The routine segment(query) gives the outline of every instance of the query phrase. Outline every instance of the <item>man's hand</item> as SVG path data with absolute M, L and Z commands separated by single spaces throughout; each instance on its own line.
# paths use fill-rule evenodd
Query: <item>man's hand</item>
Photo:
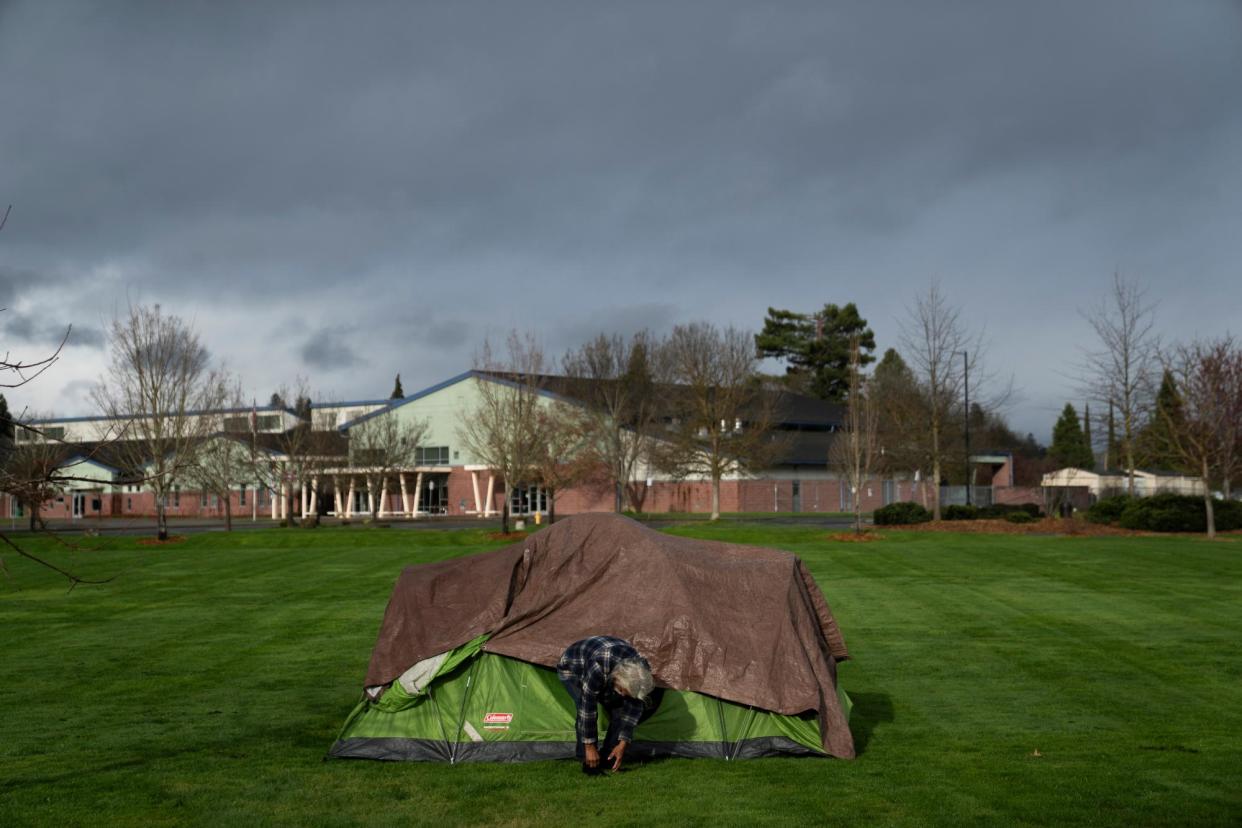
M 624 741 L 620 741 L 609 754 L 608 759 L 611 763 L 611 770 L 618 771 L 621 766 L 624 753 L 628 742 Z
M 591 768 L 596 768 L 599 764 L 600 758 L 598 750 L 594 743 L 584 744 L 585 760 L 585 764 Z

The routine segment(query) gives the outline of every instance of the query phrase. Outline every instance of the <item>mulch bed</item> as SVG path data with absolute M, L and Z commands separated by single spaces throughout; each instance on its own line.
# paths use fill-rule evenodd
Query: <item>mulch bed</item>
M 500 541 L 515 541 L 524 539 L 528 536 L 526 532 L 512 532 L 508 533 L 498 532 L 493 532 L 486 536 L 489 540 Z
M 913 525 L 887 528 L 923 531 L 982 534 L 1037 535 L 1056 535 L 1082 537 L 1166 537 L 1172 535 L 1183 535 L 1189 537 L 1204 537 L 1205 533 L 1160 533 L 1125 529 L 1121 527 L 1091 523 L 1081 519 L 1069 519 L 1054 517 L 1044 517 L 1029 523 L 1017 524 L 1001 519 L 988 519 L 953 521 L 934 521 Z M 1242 531 L 1218 532 L 1218 535 L 1242 535 Z
M 864 543 L 882 540 L 886 537 L 884 534 L 869 529 L 865 529 L 860 533 L 851 531 L 831 533 L 827 536 L 829 540 L 840 542 L 855 543 Z
M 142 538 L 137 541 L 138 545 L 147 546 L 163 546 L 181 543 L 187 540 L 187 536 L 177 536 L 173 535 L 162 541 L 157 538 Z

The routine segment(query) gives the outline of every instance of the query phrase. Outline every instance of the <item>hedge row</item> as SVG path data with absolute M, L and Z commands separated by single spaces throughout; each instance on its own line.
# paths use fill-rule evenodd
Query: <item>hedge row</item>
M 1040 507 L 1036 503 L 1013 504 L 995 504 L 983 507 L 960 505 L 949 505 L 942 510 L 942 519 L 947 520 L 967 520 L 995 518 L 1003 518 L 1015 523 L 1029 522 L 1039 517 L 1041 513 Z M 931 521 L 931 513 L 917 502 L 896 502 L 875 510 L 873 520 L 876 525 L 906 525 Z
M 1147 497 L 1132 497 L 1128 495 L 1119 495 L 1100 499 L 1087 511 L 1087 520 L 1096 523 L 1117 525 L 1128 529 L 1159 532 L 1206 532 L 1206 511 L 1203 496 L 1162 493 Z M 1221 531 L 1242 529 L 1242 501 L 1213 499 L 1216 530 Z

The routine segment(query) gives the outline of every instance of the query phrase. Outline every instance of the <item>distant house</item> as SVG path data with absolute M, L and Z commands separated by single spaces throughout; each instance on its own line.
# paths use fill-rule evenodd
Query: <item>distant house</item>
M 1043 475 L 1041 485 L 1046 488 L 1086 488 L 1093 499 L 1109 495 L 1129 492 L 1128 474 L 1123 470 L 1109 470 L 1098 472 L 1072 468 L 1064 468 Z M 1133 491 L 1136 496 L 1143 497 L 1166 492 L 1191 495 L 1203 495 L 1205 488 L 1202 479 L 1172 472 L 1135 470 Z

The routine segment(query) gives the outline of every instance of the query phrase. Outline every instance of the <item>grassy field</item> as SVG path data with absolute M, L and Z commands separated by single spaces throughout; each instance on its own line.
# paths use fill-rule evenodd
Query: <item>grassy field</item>
M 159 550 L 128 539 L 92 540 L 98 551 L 74 553 L 44 544 L 31 547 L 91 573 L 120 574 L 112 583 L 68 591 L 56 577 L 5 553 L 11 579 L 0 578 L 0 824 L 500 824 L 504 825 L 965 824 L 1237 824 L 1242 818 L 1242 542 L 1175 538 L 1105 539 L 892 533 L 883 542 L 831 543 L 824 529 L 734 524 L 681 526 L 671 531 L 782 547 L 802 555 L 822 585 L 856 658 L 841 667 L 841 681 L 856 702 L 852 726 L 861 752 L 858 760 L 770 759 L 752 761 L 672 760 L 643 765 L 611 778 L 587 779 L 569 762 L 459 766 L 320 761 L 357 697 L 378 623 L 399 566 L 492 548 L 482 533 L 357 529 L 289 530 L 201 535 Z

